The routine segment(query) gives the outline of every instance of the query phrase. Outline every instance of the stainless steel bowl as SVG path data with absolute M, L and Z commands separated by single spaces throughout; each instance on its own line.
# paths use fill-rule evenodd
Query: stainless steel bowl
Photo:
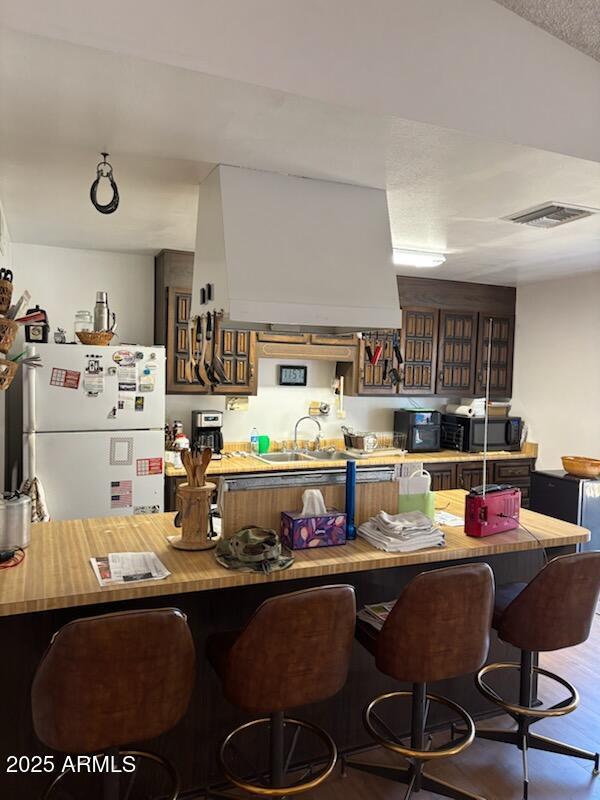
M 18 493 L 3 493 L 0 497 L 0 550 L 8 550 L 16 548 L 26 548 L 30 542 L 31 520 L 31 500 L 29 496 Z

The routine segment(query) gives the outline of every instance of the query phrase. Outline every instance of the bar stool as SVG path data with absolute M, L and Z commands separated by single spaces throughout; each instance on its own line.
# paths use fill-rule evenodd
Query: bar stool
M 549 562 L 529 583 L 517 583 L 505 585 L 498 590 L 493 617 L 493 627 L 497 630 L 499 638 L 521 650 L 520 663 L 497 663 L 486 665 L 477 675 L 476 684 L 481 693 L 511 716 L 517 724 L 517 730 L 477 730 L 477 736 L 484 739 L 513 744 L 522 751 L 524 775 L 523 793 L 526 800 L 529 785 L 527 754 L 529 748 L 586 759 L 594 762 L 593 775 L 599 774 L 600 754 L 589 752 L 531 732 L 530 726 L 543 719 L 565 715 L 575 710 L 579 703 L 578 691 L 563 678 L 537 665 L 537 653 L 562 649 L 582 643 L 588 638 L 596 609 L 600 590 L 600 552 L 592 551 L 558 557 Z M 519 669 L 520 679 L 519 704 L 510 703 L 499 696 L 484 679 L 493 671 Z M 570 693 L 568 698 L 548 708 L 535 707 L 533 701 L 534 676 L 542 675 L 563 686 Z
M 353 587 L 347 585 L 313 588 L 270 598 L 260 606 L 242 631 L 213 634 L 207 642 L 207 654 L 222 682 L 224 694 L 231 703 L 246 712 L 260 717 L 238 727 L 225 738 L 220 750 L 220 761 L 227 781 L 255 796 L 270 797 L 293 796 L 317 787 L 330 775 L 337 761 L 337 748 L 328 733 L 311 723 L 284 716 L 289 709 L 328 699 L 342 688 L 347 678 L 355 625 L 355 599 Z M 253 781 L 236 773 L 229 763 L 236 739 L 242 732 L 258 734 L 259 727 L 269 725 L 269 752 L 268 779 L 261 784 L 257 776 Z M 326 765 L 315 775 L 290 784 L 286 779 L 301 728 L 313 734 L 325 745 L 328 753 Z M 285 755 L 284 736 L 286 728 L 294 732 L 289 750 Z M 229 797 L 221 792 L 209 792 L 210 796 Z
M 122 757 L 141 758 L 157 763 L 165 770 L 170 780 L 169 800 L 176 800 L 179 793 L 179 782 L 176 770 L 165 758 L 151 752 L 119 749 L 126 743 L 148 740 L 165 733 L 175 726 L 187 709 L 195 679 L 195 649 L 185 615 L 173 607 L 163 609 L 123 612 L 81 619 L 68 623 L 55 634 L 36 671 L 31 694 L 34 729 L 40 741 L 52 749 L 65 754 L 105 754 L 119 762 Z M 120 777 L 117 771 L 103 773 L 105 800 L 116 800 L 119 796 Z M 42 795 L 45 800 L 68 772 L 61 772 Z M 128 776 L 131 784 L 135 777 L 135 771 Z
M 458 677 L 477 670 L 484 662 L 488 653 L 494 593 L 493 573 L 487 564 L 468 564 L 424 572 L 415 577 L 402 592 L 379 633 L 370 626 L 359 621 L 357 628 L 357 638 L 374 656 L 379 670 L 399 681 L 412 683 L 412 691 L 396 691 L 380 695 L 370 702 L 364 713 L 365 727 L 375 741 L 387 749 L 408 759 L 410 763 L 408 768 L 355 759 L 346 759 L 347 766 L 407 785 L 405 800 L 422 790 L 458 800 L 484 800 L 477 796 L 423 773 L 423 764 L 459 754 L 474 740 L 475 728 L 472 718 L 461 706 L 441 696 L 427 691 L 427 683 Z M 459 716 L 467 730 L 460 738 L 436 749 L 426 746 L 426 722 L 431 702 L 442 704 Z M 410 745 L 406 747 L 375 711 L 378 706 L 391 698 L 412 698 L 411 730 Z

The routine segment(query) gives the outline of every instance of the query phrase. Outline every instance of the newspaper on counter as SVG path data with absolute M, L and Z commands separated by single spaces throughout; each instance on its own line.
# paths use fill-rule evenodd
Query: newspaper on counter
M 439 510 L 435 512 L 435 520 L 438 525 L 450 527 L 460 527 L 464 526 L 464 518 L 450 513 L 443 510 Z
M 363 607 L 357 614 L 358 618 L 375 628 L 377 630 L 381 630 L 386 619 L 394 606 L 396 601 L 391 601 L 389 602 L 384 602 Z
M 101 587 L 118 584 L 141 581 L 163 579 L 171 574 L 154 552 L 123 552 L 119 553 L 110 553 L 106 556 L 92 557 L 90 561 L 92 568 Z

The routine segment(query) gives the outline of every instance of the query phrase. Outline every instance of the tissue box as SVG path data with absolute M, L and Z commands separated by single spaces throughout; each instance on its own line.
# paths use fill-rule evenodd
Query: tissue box
M 325 515 L 314 516 L 310 517 L 303 516 L 302 512 L 281 512 L 281 535 L 282 543 L 291 549 L 302 549 L 323 546 L 332 546 L 346 544 L 346 514 L 330 507 Z

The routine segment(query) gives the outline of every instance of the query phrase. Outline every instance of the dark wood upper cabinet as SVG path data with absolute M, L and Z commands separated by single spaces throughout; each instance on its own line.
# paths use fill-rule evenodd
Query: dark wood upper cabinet
M 256 334 L 251 331 L 240 331 L 221 329 L 217 346 L 217 352 L 221 358 L 227 380 L 215 387 L 215 394 L 256 394 L 257 384 L 257 375 L 255 350 L 256 346 Z
M 438 323 L 439 311 L 434 308 L 403 308 L 402 313 L 402 328 L 400 336 L 400 346 L 404 362 L 403 371 L 403 379 L 399 387 L 399 394 L 427 395 L 435 393 L 437 353 Z
M 510 398 L 512 391 L 512 386 L 515 320 L 513 315 L 499 316 L 482 312 L 479 317 L 479 325 L 475 387 L 475 394 L 483 396 L 486 390 L 488 354 L 490 338 L 490 321 L 491 323 L 490 397 L 498 398 Z
M 440 315 L 437 377 L 436 392 L 441 395 L 473 395 L 475 384 L 475 370 L 476 360 L 478 313 L 469 311 L 453 311 L 441 310 Z
M 398 365 L 394 354 L 393 341 L 394 335 L 400 331 L 388 330 L 363 332 L 358 349 L 358 378 L 357 395 L 392 395 L 396 393 L 396 386 L 391 382 L 390 370 Z M 381 354 L 377 363 L 372 365 L 369 354 L 374 355 L 378 346 L 381 346 Z
M 191 310 L 193 263 L 194 254 L 190 252 L 164 250 L 155 258 L 155 343 L 166 345 L 166 390 L 168 394 L 256 394 L 257 384 L 256 335 L 253 331 L 234 331 L 221 328 L 218 342 L 215 343 L 215 350 L 221 357 L 227 380 L 212 389 L 208 384 L 203 385 L 194 373 L 190 383 L 188 370 L 190 335 L 194 338 L 191 343 L 194 356 L 198 357 L 202 350 L 202 340 L 197 341 L 190 316 Z M 212 345 L 205 357 L 206 362 L 212 360 Z
M 191 343 L 192 352 L 200 352 L 202 342 L 196 342 L 190 318 L 191 300 L 191 291 L 169 286 L 166 290 L 166 352 L 167 356 L 166 371 L 166 390 L 168 394 L 198 394 L 209 393 L 209 387 L 203 386 L 193 373 L 191 383 L 188 379 L 187 367 L 189 359 L 189 348 Z M 190 344 L 190 335 L 192 339 Z

